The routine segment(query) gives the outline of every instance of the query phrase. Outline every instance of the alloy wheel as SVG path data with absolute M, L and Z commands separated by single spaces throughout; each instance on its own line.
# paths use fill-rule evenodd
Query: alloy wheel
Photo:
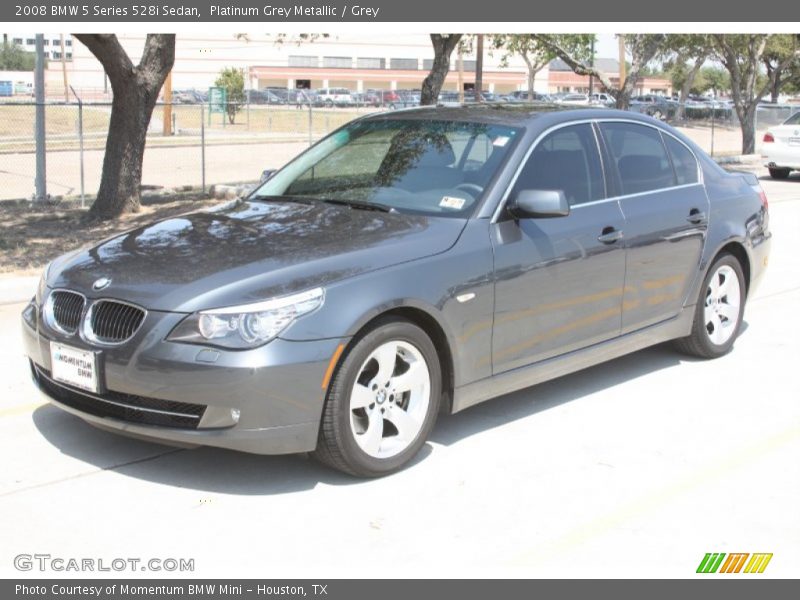
M 371 457 L 385 459 L 401 453 L 415 441 L 423 426 L 431 398 L 431 379 L 427 363 L 419 349 L 406 341 L 392 340 L 377 347 L 367 358 L 361 366 L 350 394 L 349 419 L 352 433 L 359 447 Z
M 721 265 L 714 273 L 710 279 L 706 292 L 704 308 L 704 314 L 705 328 L 711 342 L 716 345 L 721 345 L 726 343 L 736 331 L 739 318 L 741 293 L 739 280 L 734 270 L 729 265 Z

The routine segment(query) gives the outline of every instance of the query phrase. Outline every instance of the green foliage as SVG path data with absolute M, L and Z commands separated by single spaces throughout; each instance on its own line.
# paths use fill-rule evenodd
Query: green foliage
M 244 83 L 244 78 L 243 71 L 234 67 L 227 67 L 222 70 L 215 82 L 215 86 L 227 89 L 227 104 L 226 108 L 228 119 L 231 124 L 235 123 L 235 118 L 245 100 Z
M 31 52 L 26 51 L 18 45 L 10 43 L 0 46 L 0 70 L 21 71 L 33 71 L 35 68 L 35 54 Z
M 717 96 L 725 94 L 730 90 L 730 76 L 726 70 L 715 66 L 708 66 L 701 69 L 695 82 L 693 89 L 698 93 L 704 93 L 710 90 Z

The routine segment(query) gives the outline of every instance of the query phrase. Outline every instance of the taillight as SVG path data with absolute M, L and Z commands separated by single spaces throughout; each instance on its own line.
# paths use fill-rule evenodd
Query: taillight
M 763 142 L 766 143 L 773 143 L 775 140 L 773 135 L 769 132 L 768 132 L 764 134 Z
M 762 204 L 766 212 L 767 210 L 768 212 L 769 205 L 768 203 L 768 199 L 763 189 L 759 186 L 759 196 Z

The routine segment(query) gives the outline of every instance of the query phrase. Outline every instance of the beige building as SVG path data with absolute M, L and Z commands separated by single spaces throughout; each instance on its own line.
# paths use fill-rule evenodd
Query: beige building
M 252 90 L 270 86 L 323 88 L 328 87 L 346 87 L 354 91 L 370 89 L 419 89 L 432 61 L 433 53 L 429 36 L 421 34 L 385 35 L 336 35 L 298 43 L 297 38 L 260 34 L 230 34 L 208 35 L 178 34 L 176 46 L 176 58 L 173 73 L 173 89 L 206 89 L 212 85 L 220 70 L 226 67 L 235 67 L 245 70 L 247 84 Z M 71 59 L 66 64 L 68 82 L 86 98 L 102 98 L 108 94 L 108 87 L 101 65 L 78 40 L 71 44 Z M 512 57 L 507 67 L 500 68 L 501 54 L 487 50 L 484 59 L 484 89 L 498 93 L 503 93 L 526 88 L 526 68 L 520 58 Z M 63 94 L 62 63 L 51 60 L 48 70 L 48 93 L 52 98 Z M 145 34 L 119 34 L 119 39 L 134 61 L 140 58 Z M 463 81 L 469 88 L 474 82 L 475 56 L 467 53 L 464 57 Z M 445 89 L 457 90 L 458 77 L 456 53 L 454 52 Z M 537 76 L 537 90 L 547 91 L 547 68 Z

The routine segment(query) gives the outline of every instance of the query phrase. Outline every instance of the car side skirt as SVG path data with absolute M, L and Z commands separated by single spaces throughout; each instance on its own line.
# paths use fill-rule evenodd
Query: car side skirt
M 452 413 L 458 412 L 481 402 L 578 371 L 666 341 L 687 336 L 691 333 L 694 311 L 694 306 L 685 306 L 679 315 L 671 319 L 619 337 L 559 356 L 462 386 L 455 390 L 452 405 Z

